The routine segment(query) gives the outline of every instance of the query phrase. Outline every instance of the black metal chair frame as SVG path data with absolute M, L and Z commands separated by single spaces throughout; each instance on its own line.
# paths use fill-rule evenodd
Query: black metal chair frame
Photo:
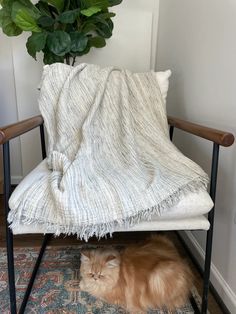
M 15 277 L 14 264 L 14 257 L 13 234 L 8 224 L 7 217 L 10 209 L 8 203 L 11 192 L 11 182 L 10 159 L 10 155 L 9 140 L 6 140 L 3 144 L 3 156 L 4 178 L 4 197 L 5 209 L 6 231 L 6 242 L 7 252 L 8 274 L 10 302 L 10 310 L 11 314 L 17 314 Z M 211 261 L 213 234 L 215 205 L 208 214 L 208 219 L 210 224 L 210 228 L 207 232 L 205 262 L 204 270 L 203 289 L 201 311 L 199 310 L 192 296 L 190 300 L 195 313 L 199 313 L 206 314 L 208 305 L 208 296 L 210 280 Z M 24 313 L 34 282 L 36 275 L 49 240 L 52 235 L 47 233 L 45 236 L 36 262 L 21 305 L 18 312 L 20 314 Z M 215 204 L 217 178 L 218 169 L 219 151 L 220 144 L 213 141 L 213 146 L 211 170 L 210 187 L 210 196 Z M 40 131 L 42 155 L 43 159 L 46 158 L 46 152 L 44 130 L 43 121 L 39 126 Z M 170 139 L 172 140 L 173 137 L 174 127 L 178 127 L 178 125 L 170 125 Z M 20 133 L 19 136 L 25 132 Z

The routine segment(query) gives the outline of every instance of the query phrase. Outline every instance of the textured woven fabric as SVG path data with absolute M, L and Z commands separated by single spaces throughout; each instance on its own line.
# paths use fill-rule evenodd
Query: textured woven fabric
M 111 67 L 103 69 L 94 65 L 82 64 L 74 68 L 63 64 L 54 64 L 45 67 L 42 80 L 39 106 L 44 119 L 48 135 L 48 161 L 49 175 L 40 179 L 18 197 L 11 196 L 9 220 L 14 226 L 20 223 L 30 224 L 40 223 L 50 227 L 56 234 L 65 233 L 75 233 L 81 238 L 87 239 L 93 235 L 99 237 L 112 232 L 117 225 L 127 227 L 144 219 L 150 220 L 153 214 L 160 215 L 176 203 L 183 194 L 205 188 L 209 178 L 199 166 L 181 154 L 169 139 L 165 107 L 155 74 L 151 72 L 135 74 L 128 71 Z
M 207 191 L 202 190 L 198 192 L 190 192 L 186 195 L 183 195 L 178 202 L 178 203 L 171 207 L 165 212 L 163 212 L 161 216 L 153 215 L 151 221 L 140 220 L 140 222 L 127 229 L 132 231 L 137 230 L 141 231 L 154 230 L 190 230 L 201 229 L 207 230 L 209 227 L 208 219 L 204 215 L 212 209 L 213 203 Z M 39 180 L 49 175 L 50 171 L 47 166 L 47 160 L 45 159 L 21 181 L 19 185 L 14 190 L 14 197 L 15 199 L 19 197 Z M 51 233 L 50 226 L 38 223 L 28 224 L 19 223 L 12 228 L 13 234 L 42 233 Z M 115 231 L 125 231 L 123 227 L 116 226 Z

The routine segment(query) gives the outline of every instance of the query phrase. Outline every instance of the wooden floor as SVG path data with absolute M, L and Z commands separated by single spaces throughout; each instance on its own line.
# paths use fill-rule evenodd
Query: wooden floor
M 134 232 L 130 233 L 115 233 L 112 239 L 108 239 L 100 240 L 99 244 L 105 245 L 114 244 L 128 244 L 137 242 L 141 240 L 151 234 L 148 232 Z M 37 247 L 41 246 L 43 235 L 21 235 L 19 236 L 14 236 L 14 246 L 23 247 Z M 195 276 L 195 285 L 201 295 L 202 292 L 202 279 L 198 271 L 191 261 L 188 257 L 187 253 L 181 244 L 174 232 L 169 232 L 168 235 L 175 242 L 176 246 L 183 256 L 188 258 L 190 264 Z M 77 245 L 80 241 L 71 236 L 72 237 L 63 237 L 53 238 L 50 243 L 50 246 L 58 246 Z M 5 230 L 3 202 L 3 197 L 4 196 L 0 195 L 0 248 L 5 246 Z M 219 307 L 212 295 L 210 293 L 209 300 L 209 310 L 211 314 L 220 314 L 224 313 Z M 96 242 L 97 244 L 97 239 L 92 239 L 88 242 L 92 243 Z

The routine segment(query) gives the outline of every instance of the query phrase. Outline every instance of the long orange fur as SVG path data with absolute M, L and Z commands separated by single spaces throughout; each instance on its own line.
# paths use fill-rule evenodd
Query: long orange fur
M 103 299 L 108 303 L 120 305 L 132 313 L 141 313 L 145 312 L 149 309 L 163 308 L 164 307 L 170 310 L 183 306 L 186 302 L 189 295 L 192 284 L 193 277 L 190 269 L 188 265 L 180 256 L 172 242 L 166 236 L 152 236 L 145 244 L 130 246 L 120 252 L 114 249 L 99 249 L 83 251 L 81 255 L 81 277 L 80 288 L 99 298 Z

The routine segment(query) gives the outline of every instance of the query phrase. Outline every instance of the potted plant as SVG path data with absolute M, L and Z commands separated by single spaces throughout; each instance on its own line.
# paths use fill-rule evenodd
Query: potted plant
M 0 14 L 0 25 L 4 33 L 8 36 L 18 36 L 24 31 L 32 33 L 27 41 L 26 45 L 28 53 L 36 60 L 36 53 L 42 51 L 44 55 L 43 60 L 44 64 L 51 64 L 57 62 L 65 62 L 68 64 L 74 65 L 77 57 L 88 53 L 92 47 L 101 48 L 106 45 L 106 39 L 112 37 L 113 25 L 112 18 L 116 15 L 108 10 L 111 7 L 120 4 L 123 0 L 39 0 L 35 5 L 29 0 L 0 0 L 1 7 Z

